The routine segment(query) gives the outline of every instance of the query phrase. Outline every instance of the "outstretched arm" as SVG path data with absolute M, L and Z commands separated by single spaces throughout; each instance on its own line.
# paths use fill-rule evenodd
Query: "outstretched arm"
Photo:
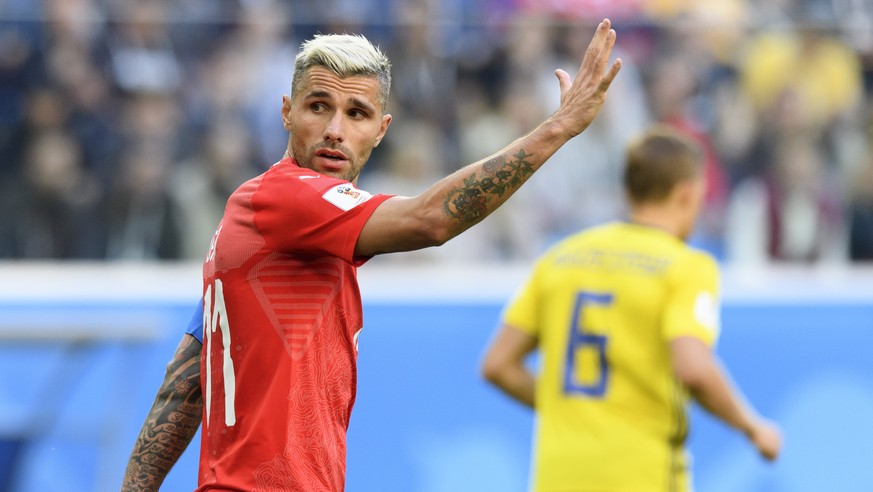
M 530 335 L 509 325 L 504 324 L 487 350 L 481 369 L 484 378 L 510 397 L 531 408 L 535 407 L 535 377 L 527 368 L 524 363 L 525 359 L 537 346 L 537 339 Z
M 172 359 L 168 364 L 165 377 L 133 448 L 126 470 L 121 490 L 127 492 L 158 491 L 166 476 L 191 441 L 201 423 L 203 402 L 200 384 L 201 343 L 191 335 L 184 335 Z
M 670 349 L 677 378 L 686 386 L 696 401 L 708 411 L 729 425 L 744 433 L 763 457 L 769 460 L 775 460 L 778 456 L 781 446 L 781 434 L 775 425 L 757 415 L 744 400 L 738 390 L 734 388 L 711 349 L 698 339 L 691 337 L 680 337 L 670 342 Z
M 367 222 L 358 239 L 355 252 L 356 256 L 371 256 L 375 254 L 413 250 L 442 244 L 480 221 L 500 206 L 567 141 L 584 131 L 594 119 L 606 98 L 607 90 L 620 69 L 621 60 L 617 60 L 606 70 L 615 39 L 609 20 L 604 20 L 598 27 L 574 79 L 561 69 L 556 71 L 561 93 L 561 102 L 558 110 L 529 134 L 518 139 L 491 156 L 465 167 L 436 183 L 416 197 L 394 197 L 381 204 Z

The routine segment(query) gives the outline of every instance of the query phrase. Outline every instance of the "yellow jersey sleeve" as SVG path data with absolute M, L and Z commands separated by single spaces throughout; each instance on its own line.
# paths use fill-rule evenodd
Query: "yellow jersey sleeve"
M 542 261 L 536 263 L 532 273 L 527 280 L 514 295 L 507 305 L 504 309 L 502 318 L 503 323 L 514 327 L 536 338 L 539 334 L 539 319 L 538 312 L 539 304 L 538 299 L 539 295 L 538 281 L 539 273 L 542 267 Z
M 675 265 L 670 276 L 670 290 L 665 307 L 662 328 L 663 338 L 667 341 L 684 336 L 691 336 L 699 339 L 709 346 L 713 346 L 718 339 L 720 328 L 719 277 L 718 266 L 714 259 L 708 255 L 697 252 L 692 252 Z

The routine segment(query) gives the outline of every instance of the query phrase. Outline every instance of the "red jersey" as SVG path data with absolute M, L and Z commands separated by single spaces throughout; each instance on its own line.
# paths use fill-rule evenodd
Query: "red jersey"
M 359 233 L 374 210 L 390 196 L 367 194 L 348 182 L 301 168 L 289 157 L 243 185 L 231 195 L 204 264 L 204 338 L 201 372 L 204 408 L 198 491 L 217 490 L 276 491 L 342 491 L 345 478 L 346 433 L 356 391 L 357 334 L 362 327 L 362 309 L 355 269 L 367 259 L 353 257 Z

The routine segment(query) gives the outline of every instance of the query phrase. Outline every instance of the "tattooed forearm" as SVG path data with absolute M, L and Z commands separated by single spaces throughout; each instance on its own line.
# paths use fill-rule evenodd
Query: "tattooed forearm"
M 157 491 L 168 473 L 191 441 L 201 421 L 202 397 L 199 378 L 200 370 L 201 344 L 191 336 L 185 335 L 179 345 L 172 361 L 168 364 L 165 378 L 140 432 L 128 462 L 122 486 L 122 492 Z
M 446 196 L 443 207 L 446 214 L 462 223 L 476 223 L 490 213 L 489 205 L 495 197 L 503 198 L 507 191 L 510 195 L 524 183 L 528 177 L 534 173 L 535 167 L 526 159 L 532 155 L 521 149 L 508 162 L 505 154 L 498 155 L 487 162 L 481 167 L 481 172 L 477 172 L 464 179 L 463 186 L 452 189 Z

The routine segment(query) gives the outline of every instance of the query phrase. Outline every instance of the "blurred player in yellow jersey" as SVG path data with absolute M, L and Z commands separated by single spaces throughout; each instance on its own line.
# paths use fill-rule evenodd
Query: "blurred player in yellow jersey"
M 719 334 L 718 267 L 713 258 L 684 244 L 700 211 L 704 190 L 699 152 L 695 145 L 666 127 L 655 126 L 628 147 L 624 179 L 630 210 L 629 221 L 601 226 L 566 238 L 537 261 L 529 280 L 504 310 L 502 325 L 486 353 L 482 369 L 485 377 L 508 395 L 536 409 L 536 419 L 532 487 L 535 491 L 670 491 L 692 490 L 684 443 L 688 429 L 686 411 L 688 394 L 719 419 L 745 434 L 761 455 L 770 460 L 777 458 L 782 440 L 776 426 L 758 416 L 732 385 L 712 349 Z M 537 348 L 541 353 L 541 367 L 537 376 L 527 369 L 524 358 Z

